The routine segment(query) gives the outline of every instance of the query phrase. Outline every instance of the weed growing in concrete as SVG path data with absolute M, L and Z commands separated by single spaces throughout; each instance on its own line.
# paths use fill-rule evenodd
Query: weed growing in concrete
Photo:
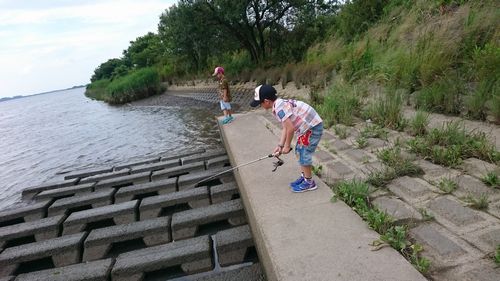
M 353 89 L 345 84 L 340 83 L 334 85 L 328 92 L 324 98 L 324 101 L 316 107 L 319 113 L 325 122 L 326 128 L 339 123 L 347 125 L 352 125 L 354 122 L 354 113 L 359 112 L 361 102 Z
M 454 191 L 458 187 L 456 182 L 453 180 L 448 178 L 444 178 L 438 183 L 438 187 L 444 194 L 448 194 Z
M 367 147 L 368 145 L 368 141 L 365 137 L 361 136 L 360 136 L 356 139 L 357 147 L 361 149 Z
M 418 244 L 412 245 L 408 238 L 408 226 L 395 226 L 393 218 L 383 211 L 379 210 L 370 204 L 369 197 L 369 185 L 365 182 L 357 180 L 351 181 L 343 181 L 339 183 L 334 187 L 336 194 L 332 199 L 332 202 L 338 198 L 342 200 L 351 207 L 367 222 L 369 226 L 380 234 L 380 240 L 374 241 L 372 245 L 380 248 L 385 245 L 389 245 L 400 252 L 422 273 L 426 273 L 430 265 L 430 261 L 420 256 L 420 252 L 424 249 Z
M 498 244 L 495 252 L 494 259 L 495 263 L 500 265 L 500 243 L 499 246 Z
M 381 235 L 381 240 L 387 243 L 393 247 L 395 249 L 401 252 L 407 247 L 411 245 L 410 241 L 407 238 L 407 228 L 404 226 L 393 226 L 385 233 Z
M 380 171 L 375 171 L 370 173 L 366 181 L 367 183 L 376 187 L 381 187 L 386 185 L 392 180 L 398 176 L 396 174 L 393 168 L 385 168 L 384 170 Z
M 434 219 L 434 215 L 433 214 L 428 212 L 427 209 L 423 208 L 419 208 L 418 210 L 421 215 L 422 215 L 423 221 L 430 221 Z
M 464 199 L 468 204 L 470 207 L 478 210 L 483 210 L 487 209 L 489 205 L 488 201 L 488 197 L 486 194 L 482 194 L 478 197 L 471 195 L 468 196 L 464 198 Z
M 494 188 L 500 188 L 500 179 L 496 173 L 494 172 L 488 172 L 482 179 L 482 181 L 489 186 L 493 187 Z
M 382 160 L 385 164 L 394 169 L 395 175 L 399 177 L 404 176 L 415 176 L 420 175 L 424 173 L 422 169 L 418 165 L 414 163 L 409 159 L 406 158 L 402 155 L 400 147 L 394 147 L 390 148 L 384 149 L 377 153 L 377 157 Z
M 318 176 L 321 176 L 323 167 L 322 165 L 317 165 L 319 166 L 313 165 L 312 168 L 313 175 L 314 174 Z
M 427 131 L 427 127 L 429 123 L 429 114 L 423 111 L 418 110 L 416 114 L 409 122 L 409 133 L 414 136 L 420 136 L 424 135 Z
M 342 126 L 335 125 L 333 128 L 336 135 L 341 139 L 346 139 L 348 136 L 348 131 L 346 127 Z
M 417 270 L 424 274 L 428 272 L 430 265 L 431 261 L 426 258 L 419 255 L 420 252 L 423 251 L 423 247 L 419 244 L 414 244 L 410 246 L 410 247 L 412 251 L 409 258 L 410 258 L 410 262 L 417 268 Z
M 361 132 L 361 136 L 365 137 L 366 138 L 380 138 L 386 140 L 387 140 L 388 133 L 387 130 L 386 130 L 378 125 L 374 124 L 373 124 L 366 126 Z
M 440 129 L 434 128 L 427 134 L 408 141 L 409 146 L 411 151 L 426 157 L 430 158 L 432 162 L 451 167 L 455 167 L 461 164 L 464 159 L 472 157 L 478 158 L 492 163 L 496 163 L 500 162 L 500 152 L 496 150 L 493 144 L 488 141 L 486 134 L 477 132 L 467 132 L 460 122 L 449 122 Z
M 376 124 L 393 129 L 399 130 L 403 130 L 407 124 L 407 120 L 403 117 L 402 110 L 402 99 L 401 94 L 394 91 L 390 91 L 384 96 L 375 100 L 372 104 L 369 104 L 362 114 L 363 118 L 372 120 Z

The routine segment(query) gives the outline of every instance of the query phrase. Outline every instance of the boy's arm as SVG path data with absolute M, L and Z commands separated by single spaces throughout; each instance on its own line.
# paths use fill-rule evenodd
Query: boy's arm
M 286 118 L 282 123 L 283 128 L 279 144 L 278 145 L 274 152 L 277 153 L 282 154 L 286 154 L 290 152 L 291 150 L 291 142 L 293 138 L 294 132 L 294 128 L 292 123 L 290 119 Z

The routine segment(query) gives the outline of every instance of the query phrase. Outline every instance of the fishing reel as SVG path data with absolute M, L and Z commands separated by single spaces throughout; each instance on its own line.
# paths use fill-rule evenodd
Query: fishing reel
M 284 161 L 276 155 L 273 157 L 277 158 L 277 161 L 275 162 L 273 162 L 273 167 L 275 168 L 273 168 L 272 172 L 275 172 L 276 171 L 278 167 L 282 166 L 284 163 Z

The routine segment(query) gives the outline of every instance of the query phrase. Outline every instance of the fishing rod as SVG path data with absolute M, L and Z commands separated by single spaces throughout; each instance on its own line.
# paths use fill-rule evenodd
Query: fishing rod
M 269 154 L 260 158 L 251 161 L 246 163 L 241 164 L 237 166 L 224 171 L 218 173 L 202 180 L 197 182 L 194 186 L 198 186 L 198 184 L 208 181 L 217 177 L 221 175 L 232 171 L 242 167 L 245 166 L 270 158 L 274 157 L 277 158 L 277 162 L 273 162 L 274 169 L 273 167 L 272 173 L 276 171 L 278 167 L 284 164 L 284 161 L 278 157 L 278 155 Z

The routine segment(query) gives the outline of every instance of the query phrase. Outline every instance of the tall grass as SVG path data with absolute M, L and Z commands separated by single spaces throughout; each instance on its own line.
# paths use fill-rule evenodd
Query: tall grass
M 355 112 L 359 112 L 360 106 L 360 101 L 353 88 L 344 83 L 339 83 L 331 87 L 324 98 L 323 103 L 316 105 L 318 112 L 322 117 L 327 127 L 340 123 L 347 125 L 352 125 L 354 121 Z
M 112 104 L 121 104 L 158 94 L 162 91 L 158 71 L 154 68 L 143 68 L 136 71 L 134 71 L 125 76 L 112 80 L 114 81 L 102 80 L 96 81 L 87 87 L 86 95 Z
M 371 102 L 365 109 L 363 112 L 363 118 L 372 120 L 376 124 L 390 128 L 400 130 L 404 129 L 408 121 L 403 117 L 402 110 L 402 94 L 391 89 L 380 97 Z

